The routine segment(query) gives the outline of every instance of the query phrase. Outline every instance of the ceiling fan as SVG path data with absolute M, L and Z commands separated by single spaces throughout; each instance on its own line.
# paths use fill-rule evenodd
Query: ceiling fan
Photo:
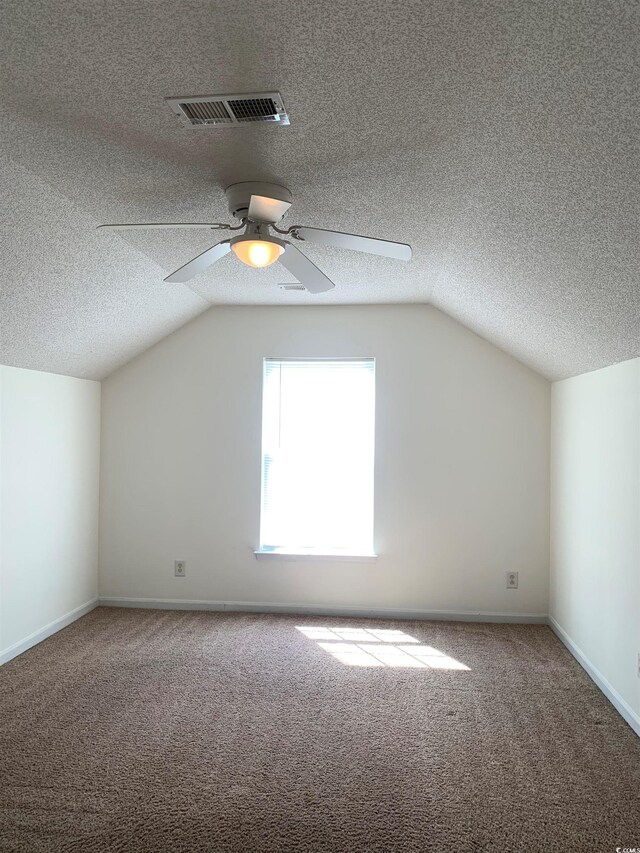
M 292 197 L 288 189 L 274 184 L 259 182 L 242 182 L 229 187 L 226 192 L 230 214 L 242 222 L 237 226 L 221 223 L 171 223 L 107 224 L 98 226 L 98 230 L 175 229 L 245 230 L 242 234 L 221 241 L 191 260 L 163 280 L 167 283 L 185 283 L 231 251 L 244 263 L 255 268 L 266 267 L 278 260 L 311 294 L 327 291 L 334 287 L 333 282 L 298 249 L 291 240 L 314 243 L 350 249 L 402 260 L 411 260 L 412 248 L 407 244 L 306 226 L 294 226 L 281 230 L 277 225 L 291 205 Z M 285 238 L 273 236 L 271 229 Z

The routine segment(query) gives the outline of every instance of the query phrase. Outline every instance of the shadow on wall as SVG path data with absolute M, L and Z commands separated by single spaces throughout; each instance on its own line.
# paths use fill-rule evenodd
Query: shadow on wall
M 423 645 L 415 638 L 397 629 L 332 628 L 297 626 L 298 630 L 310 639 L 315 640 L 320 647 L 342 663 L 349 666 L 370 667 L 398 667 L 423 669 L 470 670 L 466 665 L 430 646 Z

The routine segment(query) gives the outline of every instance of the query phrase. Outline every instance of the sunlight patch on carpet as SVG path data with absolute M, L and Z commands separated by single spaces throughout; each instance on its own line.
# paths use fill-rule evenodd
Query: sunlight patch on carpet
M 422 669 L 460 670 L 469 671 L 469 667 L 452 657 L 433 647 L 420 644 L 419 640 L 400 630 L 386 629 L 344 628 L 329 628 L 314 626 L 297 626 L 297 630 L 310 639 L 315 640 L 318 646 L 345 665 L 367 667 L 397 667 Z

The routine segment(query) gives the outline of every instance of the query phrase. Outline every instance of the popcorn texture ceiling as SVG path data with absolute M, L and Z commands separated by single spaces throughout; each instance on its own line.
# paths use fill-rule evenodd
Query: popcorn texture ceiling
M 640 6 L 637 2 L 456 0 L 243 2 L 38 0 L 4 0 L 0 41 L 2 101 L 2 267 L 0 282 L 0 363 L 99 379 L 212 304 L 431 303 L 550 378 L 564 377 L 640 355 Z M 188 285 L 164 285 L 161 278 L 225 235 L 202 232 L 96 233 L 97 223 L 119 221 L 228 221 L 223 188 L 242 179 L 284 183 L 295 196 L 286 224 L 309 224 L 412 243 L 415 259 L 409 264 L 336 249 L 305 246 L 304 251 L 337 283 L 333 292 L 317 295 L 281 291 L 275 284 L 293 280 L 279 264 L 263 272 L 245 268 L 230 255 Z M 251 125 L 230 129 L 183 129 L 163 100 L 167 96 L 280 90 L 291 118 L 291 127 Z

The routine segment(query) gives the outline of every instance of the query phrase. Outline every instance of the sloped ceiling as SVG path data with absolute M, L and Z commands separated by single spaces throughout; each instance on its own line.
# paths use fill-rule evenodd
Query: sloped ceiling
M 99 3 L 82 0 L 4 0 L 0 53 L 2 88 L 2 267 L 0 275 L 0 362 L 98 379 L 213 304 L 313 304 L 430 302 L 550 378 L 564 377 L 640 355 L 640 4 L 630 2 L 410 0 L 403 2 L 296 0 L 280 3 L 125 0 Z M 215 241 L 205 232 L 155 232 L 123 236 L 94 232 L 97 223 L 113 221 L 228 221 L 223 188 L 239 180 L 272 180 L 290 187 L 296 201 L 287 220 L 411 242 L 416 255 L 410 264 L 315 246 L 304 249 L 338 284 L 329 294 L 284 293 L 274 285 L 292 278 L 280 267 L 254 272 L 228 257 L 187 286 L 162 284 L 161 278 Z M 183 130 L 162 99 L 169 96 L 280 90 L 292 120 L 289 128 L 258 125 L 222 129 Z

